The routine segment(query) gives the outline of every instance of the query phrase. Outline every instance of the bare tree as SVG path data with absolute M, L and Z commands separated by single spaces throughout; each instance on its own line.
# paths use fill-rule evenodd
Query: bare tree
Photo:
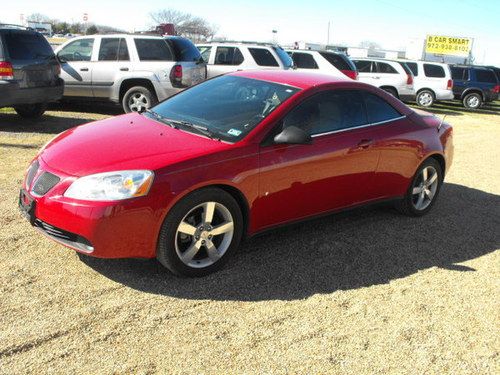
M 165 9 L 150 13 L 151 19 L 157 24 L 166 23 L 170 23 L 174 24 L 177 35 L 185 36 L 196 42 L 198 41 L 202 41 L 213 38 L 213 37 L 217 31 L 217 27 L 211 24 L 206 20 L 200 17 L 195 16 L 189 13 L 182 12 L 174 9 Z

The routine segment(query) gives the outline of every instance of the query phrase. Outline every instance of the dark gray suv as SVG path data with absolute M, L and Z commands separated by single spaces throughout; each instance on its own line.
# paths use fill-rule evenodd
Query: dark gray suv
M 64 83 L 60 76 L 60 66 L 51 47 L 43 35 L 31 29 L 13 25 L 0 24 L 0 107 L 13 107 L 20 116 L 27 118 L 38 118 L 44 113 L 47 103 L 60 99 L 63 93 Z

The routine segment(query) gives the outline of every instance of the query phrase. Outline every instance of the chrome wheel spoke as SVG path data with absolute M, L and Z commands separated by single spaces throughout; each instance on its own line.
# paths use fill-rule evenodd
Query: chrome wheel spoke
M 219 235 L 233 230 L 234 227 L 233 222 L 227 222 L 213 228 L 210 232 L 211 235 Z
M 220 259 L 220 255 L 217 249 L 214 245 L 212 241 L 208 240 L 207 240 L 205 244 L 209 258 L 214 262 L 218 261 Z
M 431 191 L 433 190 L 427 189 L 426 188 L 425 193 L 430 201 L 431 199 L 432 201 L 433 195 L 434 197 L 434 193 Z
M 431 185 L 436 181 L 437 177 L 437 173 L 434 173 L 427 181 L 427 185 Z
M 422 175 L 423 181 L 426 181 L 428 177 L 428 173 L 427 169 L 429 168 L 424 168 L 422 171 Z
M 422 206 L 424 202 L 425 197 L 425 193 L 423 189 L 419 195 L 417 202 L 415 205 L 417 209 L 420 209 Z
M 207 202 L 203 207 L 203 222 L 209 224 L 212 222 L 214 214 L 215 208 L 215 202 Z
M 185 234 L 192 236 L 194 236 L 196 232 L 197 229 L 193 226 L 190 224 L 184 221 L 182 222 L 181 222 L 178 228 L 178 231 Z
M 422 192 L 423 188 L 420 186 L 416 186 L 418 187 L 414 187 L 412 191 L 412 194 L 415 195 L 420 194 Z
M 182 258 L 183 262 L 187 263 L 191 262 L 191 261 L 195 255 L 199 252 L 201 245 L 201 241 L 196 241 L 182 254 Z

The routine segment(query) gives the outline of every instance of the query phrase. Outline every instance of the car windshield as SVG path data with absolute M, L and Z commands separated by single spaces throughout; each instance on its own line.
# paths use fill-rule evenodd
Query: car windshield
M 210 132 L 211 137 L 230 142 L 235 142 L 241 140 L 265 118 L 300 89 L 281 84 L 235 76 L 223 76 L 205 82 L 180 93 L 152 108 L 152 112 L 143 114 L 159 121 L 163 121 L 182 130 L 205 135 Z

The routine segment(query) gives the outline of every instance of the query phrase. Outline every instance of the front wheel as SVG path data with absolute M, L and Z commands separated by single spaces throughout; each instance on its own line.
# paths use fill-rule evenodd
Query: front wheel
M 44 113 L 47 107 L 46 103 L 37 103 L 39 104 L 35 104 L 25 105 L 15 106 L 14 109 L 18 115 L 24 118 L 31 119 L 36 119 L 41 117 Z
M 470 109 L 475 109 L 479 108 L 482 104 L 482 98 L 480 94 L 476 93 L 471 93 L 466 95 L 463 99 L 463 104 L 465 108 Z
M 433 158 L 429 158 L 420 166 L 416 173 L 404 198 L 396 204 L 396 208 L 402 213 L 409 216 L 420 216 L 424 215 L 430 211 L 436 200 L 440 190 L 443 180 L 443 172 L 439 163 Z
M 207 275 L 221 268 L 227 261 L 230 255 L 238 248 L 243 232 L 243 219 L 240 207 L 233 197 L 223 190 L 216 188 L 206 188 L 190 194 L 175 205 L 168 214 L 162 226 L 157 247 L 157 260 L 176 275 L 195 277 Z

